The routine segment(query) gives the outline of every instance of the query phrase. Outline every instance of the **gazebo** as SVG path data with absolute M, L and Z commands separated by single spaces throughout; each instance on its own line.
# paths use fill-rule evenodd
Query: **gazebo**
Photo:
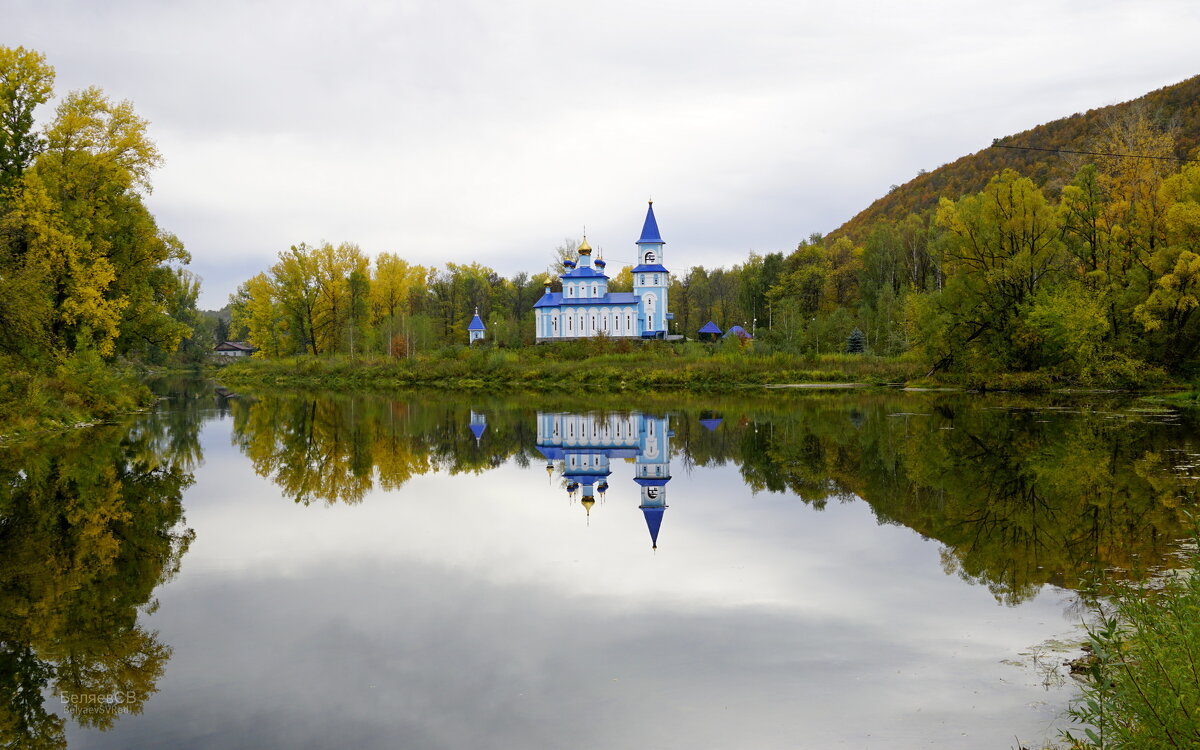
M 708 340 L 713 341 L 720 337 L 722 333 L 721 329 L 711 320 L 698 330 L 701 340 Z

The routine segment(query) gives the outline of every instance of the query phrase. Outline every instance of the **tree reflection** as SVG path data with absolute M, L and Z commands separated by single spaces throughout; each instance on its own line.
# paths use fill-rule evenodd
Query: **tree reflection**
M 6 747 L 65 747 L 64 715 L 84 726 L 108 729 L 122 713 L 139 713 L 162 673 L 171 650 L 138 623 L 140 613 L 154 610 L 153 589 L 176 574 L 193 533 L 183 527 L 182 491 L 193 482 L 189 470 L 200 461 L 196 422 L 186 423 L 187 414 L 149 414 L 136 425 L 106 426 L 77 431 L 60 440 L 6 447 L 0 455 L 0 741 Z
M 1186 511 L 1197 500 L 1193 480 L 1176 468 L 1179 456 L 1197 452 L 1193 429 L 1129 410 L 1059 408 L 1044 404 L 929 397 L 857 399 L 853 402 L 815 399 L 789 418 L 751 418 L 725 427 L 724 446 L 740 464 L 751 488 L 792 492 L 818 509 L 831 499 L 862 498 L 870 504 L 880 522 L 904 525 L 945 545 L 941 559 L 947 572 L 987 586 L 1001 602 L 1018 603 L 1036 593 L 1044 583 L 1079 588 L 1108 574 L 1133 575 L 1170 562 L 1170 554 L 1193 527 Z M 683 449 L 710 458 L 713 436 L 692 429 L 681 442 Z
M 269 478 L 297 503 L 358 503 L 376 482 L 386 490 L 396 490 L 413 477 L 437 470 L 449 473 L 478 472 L 498 467 L 511 458 L 527 464 L 532 451 L 534 427 L 531 412 L 507 408 L 487 417 L 495 421 L 483 445 L 471 430 L 472 412 L 469 404 L 435 400 L 394 401 L 369 397 L 293 396 L 265 395 L 233 402 L 234 442 L 248 457 L 259 475 Z
M 860 498 L 870 504 L 879 522 L 906 526 L 943 544 L 942 562 L 947 573 L 987 586 L 1000 602 L 1016 603 L 1033 595 L 1046 583 L 1078 589 L 1112 568 L 1133 573 L 1163 564 L 1192 527 L 1186 512 L 1195 502 L 1195 490 L 1180 457 L 1200 452 L 1191 422 L 1135 410 L 1117 401 L 1088 404 L 966 395 L 863 393 L 672 400 L 673 453 L 683 468 L 736 464 L 751 491 L 788 492 L 815 509 Z M 522 397 L 518 403 L 495 398 L 482 402 L 423 395 L 399 399 L 313 396 L 270 396 L 234 402 L 234 438 L 262 476 L 269 477 L 297 502 L 356 503 L 375 485 L 394 490 L 413 477 L 433 471 L 480 472 L 513 460 L 525 466 L 535 454 L 537 413 L 635 413 L 640 403 L 592 397 L 584 408 L 562 397 Z M 643 411 L 664 413 L 663 401 L 648 403 Z

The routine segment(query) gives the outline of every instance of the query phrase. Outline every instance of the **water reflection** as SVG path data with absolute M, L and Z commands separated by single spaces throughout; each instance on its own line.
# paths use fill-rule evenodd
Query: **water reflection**
M 183 526 L 182 492 L 192 481 L 191 471 L 201 460 L 195 412 L 184 409 L 150 414 L 136 423 L 79 430 L 62 438 L 9 446 L 0 451 L 0 745 L 7 747 L 65 748 L 65 716 L 82 726 L 107 729 L 126 714 L 138 714 L 156 689 L 172 650 L 139 623 L 143 614 L 155 610 L 154 589 L 176 575 L 193 534 Z
M 679 403 L 669 416 L 599 404 L 608 410 L 576 411 L 543 407 L 535 397 L 515 403 L 498 399 L 466 405 L 432 397 L 398 401 L 358 397 L 266 397 L 234 403 L 234 440 L 256 467 L 298 503 L 358 503 L 375 484 L 390 490 L 428 472 L 482 472 L 513 461 L 522 467 L 546 460 L 587 512 L 606 493 L 614 459 L 632 459 L 643 513 L 654 545 L 665 508 L 672 455 L 686 468 L 734 463 L 752 492 L 789 493 L 818 511 L 831 502 L 867 501 L 880 523 L 901 524 L 943 544 L 942 563 L 946 573 L 986 586 L 999 601 L 1013 605 L 1034 595 L 1045 583 L 1079 589 L 1103 572 L 1123 575 L 1164 564 L 1191 527 L 1187 511 L 1197 500 L 1187 457 L 1199 453 L 1192 425 L 1172 412 L 1159 413 L 1116 402 L 1090 405 L 938 394 L 855 394 L 784 399 L 725 399 L 718 403 Z
M 119 747 L 191 743 L 196 746 L 318 746 L 356 737 L 356 746 L 394 746 L 398 738 L 429 747 L 551 745 L 550 739 L 609 737 L 594 747 L 734 745 L 745 725 L 760 727 L 763 747 L 797 747 L 797 725 L 820 747 L 857 738 L 845 727 L 911 728 L 890 746 L 923 746 L 939 731 L 947 747 L 994 746 L 1009 737 L 960 743 L 957 728 L 980 703 L 1004 732 L 1029 696 L 995 690 L 1007 679 L 996 662 L 1049 635 L 1021 621 L 1054 619 L 1061 602 L 1030 601 L 1046 583 L 1077 590 L 1097 571 L 1137 571 L 1170 564 L 1177 541 L 1188 536 L 1199 448 L 1191 419 L 1114 400 L 1081 402 L 890 393 L 622 401 L 607 398 L 501 397 L 231 396 L 188 383 L 162 386 L 168 406 L 130 425 L 103 427 L 0 453 L 0 741 L 9 746 L 63 747 L 70 723 L 116 732 L 78 732 L 83 745 Z M 183 525 L 183 495 L 199 476 L 186 499 L 200 534 L 184 576 L 167 588 L 194 536 Z M 586 650 L 575 636 L 595 621 L 617 625 L 590 630 Z M 869 714 L 854 714 L 847 696 L 859 696 Z M 642 696 L 670 696 L 647 713 Z M 744 698 L 730 712 L 731 684 Z
M 609 488 L 610 464 L 613 459 L 625 459 L 634 461 L 633 482 L 640 487 L 640 504 L 650 535 L 652 547 L 656 548 L 666 503 L 666 488 L 670 480 L 671 432 L 666 417 L 636 413 L 620 415 L 553 413 L 538 413 L 537 418 L 537 450 L 548 460 L 547 471 L 552 474 L 556 466 L 565 481 L 568 495 L 573 501 L 577 498 L 589 515 L 599 493 L 601 499 Z

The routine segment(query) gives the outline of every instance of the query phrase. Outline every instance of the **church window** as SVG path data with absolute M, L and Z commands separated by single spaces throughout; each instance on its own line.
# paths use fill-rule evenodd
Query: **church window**
M 568 296 L 573 296 L 573 287 L 569 285 L 568 284 L 567 289 Z
M 596 316 L 592 314 L 591 319 L 591 325 L 593 332 L 596 328 Z
M 572 317 L 568 316 L 567 320 L 567 324 L 568 332 L 572 332 Z
M 592 291 L 592 295 L 593 297 L 597 297 L 599 296 L 598 289 L 598 285 L 594 284 L 593 283 Z
M 645 264 L 652 264 L 656 262 L 656 258 L 653 251 L 647 251 L 644 256 L 644 260 Z
M 659 282 L 659 276 L 658 274 L 654 274 L 653 279 L 653 284 L 654 286 L 658 286 Z
M 627 313 L 627 327 L 631 334 L 633 330 L 632 327 L 632 313 Z

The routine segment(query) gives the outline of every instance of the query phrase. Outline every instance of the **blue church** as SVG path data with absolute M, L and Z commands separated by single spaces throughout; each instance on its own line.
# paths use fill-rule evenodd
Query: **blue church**
M 567 482 L 567 492 L 572 499 L 577 498 L 589 515 L 598 495 L 602 498 L 609 487 L 607 479 L 611 474 L 610 464 L 615 459 L 633 459 L 635 463 L 633 480 L 641 488 L 639 506 L 650 534 L 652 548 L 656 547 L 664 512 L 667 507 L 666 488 L 671 478 L 670 467 L 670 431 L 667 417 L 634 413 L 623 415 L 548 413 L 540 412 L 537 416 L 537 448 L 548 461 L 547 470 L 552 474 L 556 465 Z
M 665 338 L 668 322 L 673 316 L 668 312 L 667 293 L 670 281 L 668 271 L 663 264 L 663 242 L 650 201 L 641 235 L 637 242 L 639 263 L 633 269 L 633 292 L 609 292 L 604 259 L 592 260 L 592 249 L 584 238 L 578 249 L 577 261 L 563 261 L 567 271 L 561 275 L 562 292 L 552 292 L 548 283 L 544 295 L 534 306 L 537 342 L 575 339 L 601 335 L 617 338 Z

